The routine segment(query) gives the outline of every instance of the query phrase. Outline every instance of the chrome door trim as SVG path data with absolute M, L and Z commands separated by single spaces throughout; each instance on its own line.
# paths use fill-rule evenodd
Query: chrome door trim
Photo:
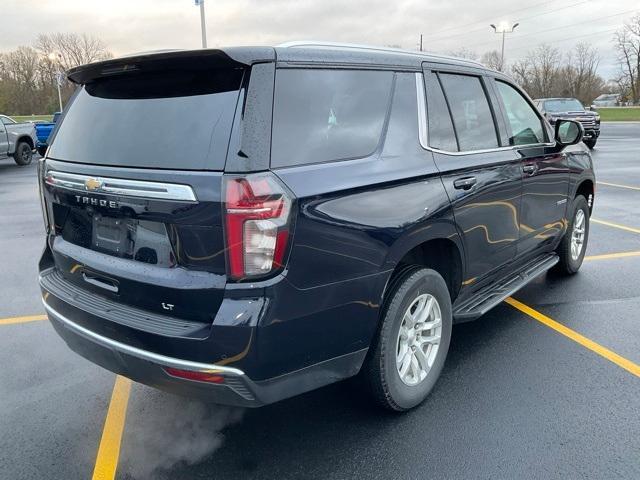
M 46 184 L 56 187 L 91 193 L 98 193 L 168 200 L 195 202 L 197 199 L 192 187 L 188 185 L 148 181 L 85 175 L 50 170 L 46 172 L 44 180 Z

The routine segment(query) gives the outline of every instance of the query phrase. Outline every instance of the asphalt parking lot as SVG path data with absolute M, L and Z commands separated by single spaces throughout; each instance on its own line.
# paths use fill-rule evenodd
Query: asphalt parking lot
M 10 160 L 0 160 L 0 433 L 0 479 L 42 479 L 120 478 L 313 479 L 368 478 L 396 479 L 439 478 L 640 478 L 640 172 L 640 123 L 603 124 L 603 134 L 593 155 L 598 179 L 587 257 L 580 274 L 568 279 L 544 275 L 478 321 L 454 327 L 450 356 L 435 390 L 422 406 L 404 415 L 386 414 L 367 405 L 346 382 L 260 409 L 243 411 L 181 399 L 118 378 L 72 353 L 43 318 L 37 283 L 37 262 L 44 239 L 35 175 L 35 164 L 21 169 Z

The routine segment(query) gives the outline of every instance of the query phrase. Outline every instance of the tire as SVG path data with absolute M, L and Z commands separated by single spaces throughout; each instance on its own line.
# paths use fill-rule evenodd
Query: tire
M 19 142 L 13 155 L 15 163 L 21 166 L 25 166 L 30 164 L 33 158 L 33 154 L 32 149 L 28 143 L 24 142 Z
M 597 139 L 587 139 L 585 140 L 584 141 L 585 145 L 591 150 L 593 150 L 597 142 Z
M 432 390 L 442 370 L 450 344 L 452 325 L 452 312 L 450 295 L 444 280 L 435 270 L 416 267 L 402 274 L 393 285 L 386 300 L 380 327 L 360 374 L 370 394 L 377 404 L 389 410 L 402 411 L 408 410 L 420 404 Z M 429 324 L 434 326 L 417 334 L 421 329 L 408 328 L 413 314 L 418 326 Z M 431 304 L 430 313 L 426 320 L 418 314 L 421 303 L 424 309 Z M 440 339 L 436 349 L 435 341 L 429 342 L 425 338 L 435 339 L 439 333 Z M 404 360 L 398 367 L 398 356 L 402 356 Z M 420 369 L 424 361 L 430 368 Z M 440 313 L 440 322 L 438 327 L 437 313 Z M 423 355 L 416 354 L 417 349 L 421 349 Z M 409 368 L 405 360 L 410 357 Z M 405 376 L 400 377 L 404 366 Z M 404 333 L 401 337 L 401 326 Z
M 561 274 L 568 275 L 573 275 L 580 269 L 584 258 L 588 241 L 589 231 L 589 217 L 590 213 L 587 201 L 582 195 L 578 195 L 572 202 L 570 213 L 568 216 L 569 220 L 568 228 L 556 250 L 560 259 L 555 267 L 555 271 Z M 572 240 L 575 234 L 579 239 L 580 221 L 580 217 L 582 217 L 582 229 L 583 231 L 581 241 L 576 242 L 580 244 L 579 252 L 572 251 Z

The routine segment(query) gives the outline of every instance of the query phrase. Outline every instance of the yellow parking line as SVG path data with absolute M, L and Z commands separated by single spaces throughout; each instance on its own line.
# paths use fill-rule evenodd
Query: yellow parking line
M 131 387 L 131 380 L 120 376 L 117 376 L 105 422 L 101 440 L 93 473 L 92 480 L 113 480 L 115 477 L 120 451 L 121 441 L 125 423 L 128 403 Z
M 620 229 L 631 232 L 640 234 L 640 229 L 626 226 L 614 223 L 596 219 L 592 218 L 591 217 L 590 221 L 595 223 L 604 225 Z
M 640 365 L 637 364 L 623 357 L 595 342 L 554 320 L 511 297 L 504 301 L 513 307 L 561 334 L 628 371 L 634 375 L 640 378 Z
M 48 316 L 44 315 L 33 315 L 29 316 L 12 317 L 8 318 L 0 319 L 0 325 L 8 325 L 12 324 L 25 323 L 29 322 L 46 320 Z
M 640 251 L 632 251 L 628 252 L 624 252 L 605 254 L 586 256 L 584 258 L 585 261 L 598 260 L 612 259 L 629 257 L 633 257 L 640 256 Z
M 597 184 L 600 185 L 610 186 L 615 187 L 628 189 L 640 191 L 640 187 L 631 186 L 613 183 L 598 181 Z

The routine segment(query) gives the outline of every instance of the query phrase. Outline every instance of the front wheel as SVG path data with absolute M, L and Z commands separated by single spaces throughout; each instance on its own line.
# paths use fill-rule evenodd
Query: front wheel
M 405 273 L 394 285 L 387 302 L 380 328 L 361 373 L 370 392 L 377 403 L 390 410 L 401 411 L 410 409 L 421 403 L 432 390 L 442 370 L 450 343 L 452 327 L 452 312 L 450 296 L 444 279 L 434 270 L 423 268 L 415 268 Z
M 24 142 L 19 142 L 16 147 L 15 153 L 13 155 L 15 163 L 21 166 L 25 166 L 30 164 L 32 160 L 33 156 L 32 149 L 28 143 Z
M 589 217 L 590 213 L 587 201 L 582 195 L 578 195 L 573 201 L 571 207 L 568 218 L 569 218 L 568 228 L 556 250 L 560 259 L 556 267 L 556 271 L 563 274 L 570 275 L 575 274 L 582 265 L 586 250 L 589 233 Z

